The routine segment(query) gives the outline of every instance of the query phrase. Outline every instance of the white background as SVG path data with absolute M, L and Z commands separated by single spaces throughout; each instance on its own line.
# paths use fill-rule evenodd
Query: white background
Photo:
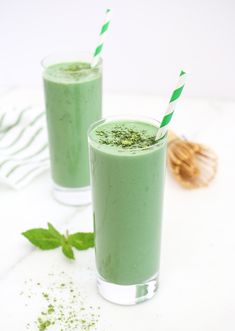
M 190 72 L 190 79 L 184 95 L 191 96 L 234 97 L 235 81 L 234 75 L 235 63 L 235 49 L 234 45 L 235 27 L 235 0 L 163 0 L 118 0 L 110 1 L 98 0 L 0 0 L 0 81 L 0 85 L 13 84 L 28 86 L 39 86 L 41 82 L 41 69 L 39 63 L 42 57 L 50 53 L 61 50 L 93 50 L 97 42 L 97 37 L 104 15 L 105 8 L 110 6 L 113 10 L 113 16 L 108 37 L 105 43 L 104 53 L 105 63 L 105 91 L 140 93 L 149 93 L 159 95 L 169 95 L 175 83 L 179 70 L 183 68 Z
M 178 133 L 211 146 L 219 156 L 218 175 L 208 188 L 190 191 L 181 189 L 167 171 L 165 202 L 165 207 L 162 247 L 161 285 L 154 299 L 144 304 L 128 308 L 111 305 L 100 298 L 95 289 L 95 278 L 87 279 L 88 303 L 101 305 L 101 320 L 109 326 L 99 330 L 122 331 L 151 331 L 235 331 L 235 281 L 234 254 L 235 250 L 234 177 L 235 162 L 234 143 L 235 101 L 215 99 L 223 97 L 234 98 L 235 83 L 234 79 L 235 59 L 234 37 L 235 33 L 235 0 L 229 0 L 164 0 L 118 0 L 112 1 L 92 0 L 0 0 L 0 85 L 41 86 L 41 74 L 40 61 L 45 55 L 56 51 L 68 49 L 93 51 L 106 7 L 113 7 L 113 16 L 109 34 L 104 47 L 105 69 L 105 92 L 119 92 L 104 95 L 104 115 L 132 113 L 153 116 L 167 104 L 167 99 L 176 81 L 179 70 L 184 68 L 191 73 L 178 109 L 171 127 Z M 51 196 L 49 174 L 47 171 L 24 190 L 16 192 L 0 184 L 0 215 L 2 236 L 0 242 L 1 261 L 0 266 L 0 305 L 1 309 L 0 330 L 9 331 L 25 331 L 26 323 L 37 316 L 39 310 L 44 309 L 39 300 L 30 306 L 30 314 L 18 297 L 23 283 L 30 276 L 36 281 L 48 281 L 48 271 L 58 268 L 70 275 L 79 286 L 78 273 L 86 274 L 88 266 L 94 272 L 94 251 L 77 252 L 77 262 L 70 263 L 64 259 L 59 250 L 44 252 L 32 248 L 20 234 L 28 228 L 44 226 L 49 220 L 61 230 L 82 231 L 92 230 L 92 206 L 82 209 L 71 208 L 57 204 Z M 187 95 L 212 97 L 204 99 L 186 98 Z M 10 97 L 16 104 L 18 98 Z M 154 95 L 166 95 L 161 99 Z M 30 100 L 28 95 L 25 102 Z

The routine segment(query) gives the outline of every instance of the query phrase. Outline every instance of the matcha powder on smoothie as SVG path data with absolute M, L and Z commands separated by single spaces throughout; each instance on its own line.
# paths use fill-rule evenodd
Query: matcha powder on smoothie
M 148 131 L 139 128 L 137 122 L 131 126 L 124 123 L 117 123 L 113 126 L 108 125 L 103 127 L 96 130 L 95 133 L 98 138 L 98 142 L 101 144 L 119 147 L 126 149 L 131 149 L 146 148 L 156 143 L 156 134 L 150 135 Z

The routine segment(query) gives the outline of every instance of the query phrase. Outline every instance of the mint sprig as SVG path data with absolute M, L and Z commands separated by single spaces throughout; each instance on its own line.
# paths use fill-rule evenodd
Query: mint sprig
M 28 239 L 33 245 L 43 250 L 48 250 L 57 248 L 62 246 L 62 251 L 65 256 L 70 259 L 75 259 L 73 247 L 79 250 L 85 250 L 89 248 L 94 247 L 94 233 L 88 232 L 81 232 L 69 234 L 67 230 L 65 235 L 60 233 L 51 223 L 48 223 L 48 229 L 40 228 L 34 228 L 22 233 L 22 235 Z

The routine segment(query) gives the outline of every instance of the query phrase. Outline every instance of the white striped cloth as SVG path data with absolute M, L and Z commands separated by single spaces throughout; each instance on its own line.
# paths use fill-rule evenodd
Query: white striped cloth
M 16 189 L 20 189 L 26 186 L 31 180 L 44 171 L 49 168 L 49 161 L 48 144 L 45 114 L 43 107 L 36 106 L 32 100 L 32 94 L 27 99 L 27 92 L 22 95 L 19 90 L 16 90 L 3 97 L 0 98 L 0 182 L 8 185 Z

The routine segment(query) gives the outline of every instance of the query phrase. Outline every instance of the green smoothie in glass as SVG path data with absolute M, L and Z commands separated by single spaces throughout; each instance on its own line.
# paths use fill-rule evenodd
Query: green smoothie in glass
M 153 295 L 157 289 L 160 255 L 162 213 L 166 155 L 166 136 L 156 142 L 156 136 L 159 123 L 155 120 L 144 118 L 131 118 L 100 120 L 89 129 L 90 168 L 91 174 L 95 235 L 96 261 L 98 273 L 98 285 L 100 293 L 108 300 L 122 304 L 133 304 L 145 300 Z
M 90 185 L 88 155 L 87 132 L 90 125 L 101 118 L 102 96 L 102 75 L 101 60 L 96 67 L 91 68 L 89 56 L 84 56 L 62 57 L 54 57 L 46 58 L 43 62 L 44 70 L 43 74 L 48 130 L 52 177 L 54 184 L 54 191 L 56 199 L 66 204 L 73 205 L 82 205 L 90 202 L 89 185 Z

